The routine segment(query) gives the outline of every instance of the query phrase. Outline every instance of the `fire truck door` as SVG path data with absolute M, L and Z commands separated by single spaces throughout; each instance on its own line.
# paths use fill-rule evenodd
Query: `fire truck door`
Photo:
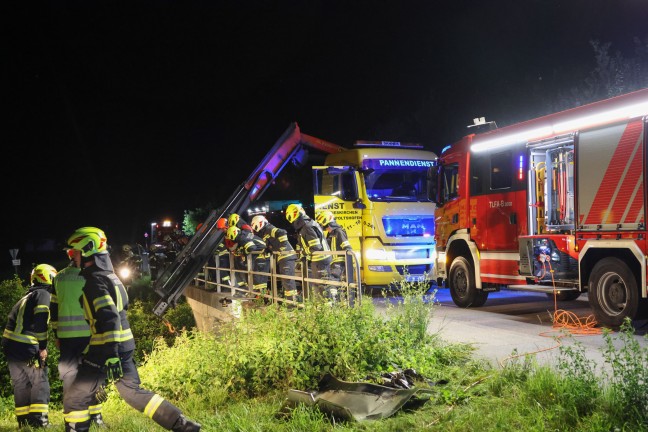
M 472 180 L 479 183 L 470 185 L 473 191 L 470 207 L 470 211 L 473 228 L 471 232 L 480 249 L 495 251 L 515 251 L 518 247 L 517 236 L 521 234 L 521 230 L 526 213 L 526 203 L 524 203 L 524 189 L 520 190 L 516 167 L 517 161 L 515 152 L 509 150 L 484 156 L 480 158 L 473 158 L 473 165 Z

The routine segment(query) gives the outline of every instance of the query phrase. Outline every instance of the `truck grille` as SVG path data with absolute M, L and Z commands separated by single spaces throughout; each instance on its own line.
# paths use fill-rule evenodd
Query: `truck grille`
M 400 260 L 405 259 L 426 259 L 430 258 L 429 253 L 429 249 L 395 249 L 394 251 L 396 259 Z

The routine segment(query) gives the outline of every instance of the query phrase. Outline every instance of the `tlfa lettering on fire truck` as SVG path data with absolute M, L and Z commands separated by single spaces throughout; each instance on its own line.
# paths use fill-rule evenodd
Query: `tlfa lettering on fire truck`
M 489 201 L 489 207 L 491 208 L 510 207 L 512 206 L 512 202 L 508 201 L 501 200 L 499 201 Z

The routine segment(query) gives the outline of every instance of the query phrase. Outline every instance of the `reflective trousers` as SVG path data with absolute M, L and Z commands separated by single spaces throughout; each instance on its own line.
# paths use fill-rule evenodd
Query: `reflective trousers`
M 288 258 L 286 259 L 280 259 L 277 264 L 277 270 L 280 275 L 291 276 L 295 276 L 296 258 Z M 288 298 L 299 295 L 296 288 L 296 281 L 293 279 L 285 279 L 281 278 L 281 286 L 284 296 Z
M 50 387 L 48 379 L 48 369 L 46 366 L 42 368 L 34 366 L 33 361 L 15 360 L 7 359 L 10 376 L 13 389 L 16 416 L 19 424 L 25 424 L 30 417 L 37 418 L 43 417 L 47 419 L 48 411 L 48 406 L 50 398 Z
M 309 274 L 310 278 L 326 280 L 330 277 L 329 274 L 331 260 L 330 256 L 329 258 L 316 261 L 310 261 L 310 270 Z M 328 291 L 329 286 L 324 284 L 312 282 L 310 283 L 311 291 L 316 298 L 330 298 Z
M 60 345 L 60 354 L 58 366 L 59 376 L 63 385 L 63 393 L 65 394 L 69 392 L 72 385 L 75 381 L 84 351 L 89 342 L 89 336 L 87 337 L 63 338 L 59 339 Z M 94 415 L 101 414 L 102 410 L 102 406 L 100 402 L 96 400 L 97 394 L 95 394 L 95 399 L 89 407 L 89 415 Z
M 257 292 L 267 292 L 269 276 L 265 275 L 260 275 L 255 272 L 269 273 L 269 258 L 262 255 L 257 255 L 255 256 L 251 256 L 252 260 L 252 268 L 255 274 L 253 276 L 254 290 Z
M 124 401 L 137 410 L 145 414 L 158 424 L 164 428 L 170 430 L 182 414 L 180 409 L 153 392 L 140 387 L 141 383 L 137 369 L 133 359 L 133 351 L 125 353 L 120 353 L 123 373 L 123 377 L 114 384 Z M 103 388 L 106 383 L 106 375 L 104 369 L 82 363 L 79 367 L 77 375 L 68 392 L 64 394 L 63 406 L 65 423 L 73 426 L 73 431 L 89 431 L 90 421 L 89 408 L 97 398 L 101 400 L 104 394 Z

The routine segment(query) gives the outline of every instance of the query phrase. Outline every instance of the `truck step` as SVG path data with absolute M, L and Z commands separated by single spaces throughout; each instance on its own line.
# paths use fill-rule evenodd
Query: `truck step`
M 511 290 L 526 291 L 547 293 L 552 293 L 554 292 L 554 288 L 550 286 L 542 285 L 510 285 L 505 288 Z M 555 290 L 558 292 L 568 292 L 579 291 L 574 287 L 556 287 Z

